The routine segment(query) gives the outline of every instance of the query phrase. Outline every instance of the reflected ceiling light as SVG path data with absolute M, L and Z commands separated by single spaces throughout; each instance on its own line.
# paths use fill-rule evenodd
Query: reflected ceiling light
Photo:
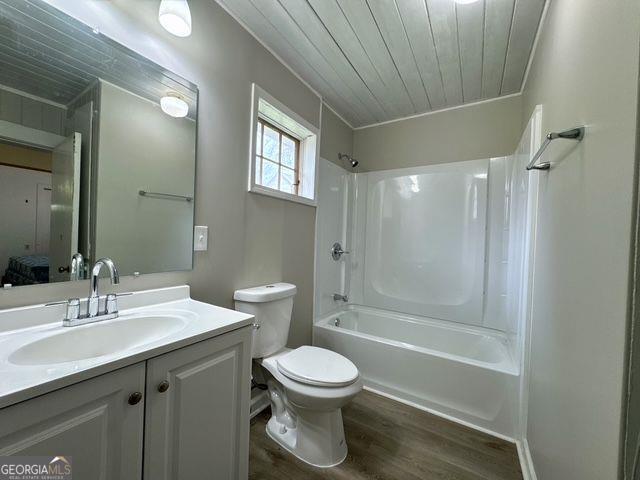
M 186 101 L 176 93 L 172 92 L 161 98 L 160 103 L 162 111 L 170 116 L 179 118 L 186 117 L 189 111 L 189 107 Z
M 191 14 L 187 0 L 161 0 L 158 17 L 160 23 L 167 31 L 176 36 L 181 37 L 188 37 L 191 33 L 192 27 Z
M 453 0 L 458 4 L 469 4 L 477 2 L 479 0 Z

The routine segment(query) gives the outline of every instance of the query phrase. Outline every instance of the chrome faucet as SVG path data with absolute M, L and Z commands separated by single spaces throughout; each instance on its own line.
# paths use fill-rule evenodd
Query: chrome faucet
M 68 327 L 73 326 L 77 326 L 95 322 L 117 318 L 119 314 L 117 302 L 117 297 L 131 295 L 131 292 L 118 294 L 112 293 L 106 295 L 104 310 L 100 313 L 99 308 L 98 281 L 100 272 L 103 266 L 108 269 L 112 286 L 119 284 L 119 275 L 116 267 L 112 260 L 108 258 L 101 258 L 95 264 L 92 269 L 90 284 L 90 293 L 87 299 L 86 313 L 81 313 L 81 303 L 79 298 L 71 298 L 65 301 L 54 302 L 46 304 L 46 306 L 59 305 L 63 304 L 66 305 L 66 314 L 63 320 L 63 326 Z
M 72 257 L 71 261 L 70 272 L 70 280 L 75 281 L 84 279 L 84 256 L 80 253 L 75 253 Z
M 107 268 L 109 272 L 111 283 L 113 285 L 119 284 L 119 275 L 114 263 L 110 258 L 100 258 L 93 266 L 91 274 L 90 293 L 87 306 L 87 317 L 92 318 L 98 315 L 99 306 L 98 283 L 99 276 L 101 269 L 103 266 Z M 105 307 L 105 314 L 109 313 L 109 298 L 107 298 L 107 304 Z
M 345 295 L 337 294 L 339 293 L 334 293 L 333 296 L 333 300 L 335 301 L 339 301 L 348 302 L 348 297 L 345 293 Z

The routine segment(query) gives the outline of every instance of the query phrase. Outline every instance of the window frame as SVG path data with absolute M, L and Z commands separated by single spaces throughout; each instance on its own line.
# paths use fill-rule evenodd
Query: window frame
M 292 135 L 273 123 L 259 115 L 257 121 L 256 129 L 261 125 L 261 133 L 260 137 L 262 141 L 262 145 L 260 145 L 260 152 L 258 155 L 258 145 L 256 141 L 254 152 L 254 159 L 260 157 L 260 173 L 264 167 L 264 162 L 267 161 L 278 165 L 278 189 L 272 189 L 284 193 L 290 193 L 288 194 L 299 196 L 299 189 L 301 181 L 301 165 L 300 158 L 301 140 Z M 277 162 L 263 155 L 264 139 L 264 129 L 265 125 L 278 133 L 279 143 L 278 160 Z M 289 167 L 282 163 L 282 153 L 283 137 L 287 138 L 293 142 L 295 146 L 294 167 Z M 281 189 L 281 170 L 284 169 L 294 171 L 294 193 L 288 192 Z M 260 183 L 259 185 L 265 188 L 269 188 Z M 258 176 L 256 171 L 255 177 Z
M 319 164 L 320 129 L 303 118 L 254 83 L 252 87 L 252 100 L 249 154 L 248 192 L 273 197 L 314 207 L 317 207 Z M 260 118 L 266 121 L 269 126 L 275 126 L 289 137 L 297 138 L 299 142 L 298 155 L 298 179 L 297 194 L 292 194 L 264 186 L 256 182 L 257 125 Z M 309 135 L 305 138 L 300 138 L 287 128 L 279 125 L 279 123 L 260 113 L 260 100 L 262 100 L 307 131 Z

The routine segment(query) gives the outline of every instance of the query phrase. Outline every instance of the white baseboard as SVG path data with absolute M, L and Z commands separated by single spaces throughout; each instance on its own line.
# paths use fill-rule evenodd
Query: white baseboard
M 524 480 L 538 480 L 536 475 L 527 439 L 522 440 L 517 440 L 516 443 L 519 458 L 523 477 Z

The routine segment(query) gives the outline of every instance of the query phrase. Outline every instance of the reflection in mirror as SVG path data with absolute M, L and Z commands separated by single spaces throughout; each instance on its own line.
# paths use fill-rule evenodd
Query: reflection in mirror
M 113 259 L 122 275 L 191 269 L 192 257 L 197 99 L 196 86 L 39 0 L 8 2 L 0 0 L 0 282 L 16 286 L 86 278 L 86 271 L 97 258 L 107 256 Z

